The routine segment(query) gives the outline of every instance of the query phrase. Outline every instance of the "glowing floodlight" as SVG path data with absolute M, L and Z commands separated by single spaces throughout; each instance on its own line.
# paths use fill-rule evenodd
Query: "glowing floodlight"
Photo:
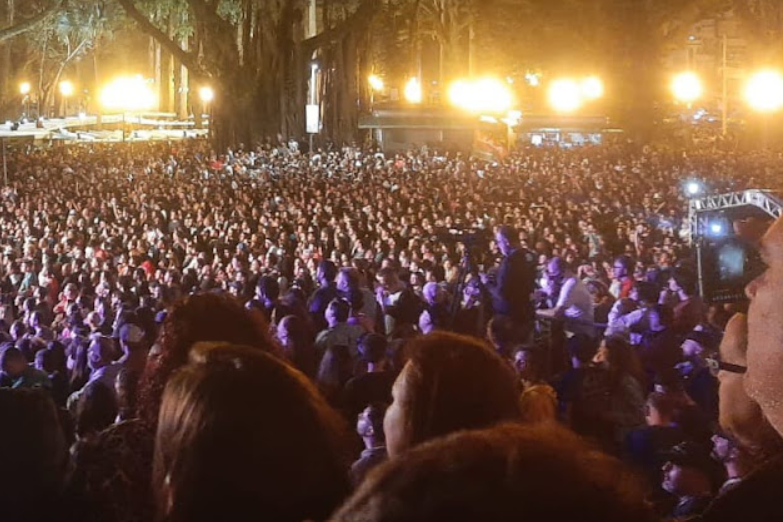
M 112 109 L 130 111 L 148 110 L 154 107 L 157 102 L 157 98 L 150 88 L 149 84 L 140 75 L 132 77 L 125 77 L 117 78 L 105 87 L 101 93 L 100 98 L 102 104 L 105 108 Z
M 202 102 L 207 103 L 211 102 L 214 98 L 215 92 L 210 86 L 204 86 L 199 89 L 199 97 Z
M 774 112 L 783 108 L 783 75 L 777 71 L 771 70 L 764 70 L 758 72 L 751 76 L 746 85 L 745 90 L 745 98 L 748 104 L 755 110 L 759 112 Z
M 405 98 L 409 103 L 418 104 L 422 102 L 423 97 L 421 85 L 418 79 L 414 77 L 409 79 L 404 88 L 404 94 Z
M 375 91 L 382 91 L 384 88 L 384 82 L 379 76 L 375 75 L 371 75 L 368 79 L 369 84 L 371 88 Z
M 504 113 L 510 109 L 513 103 L 513 96 L 509 88 L 503 81 L 493 78 L 484 78 L 477 80 L 459 80 L 453 83 L 449 90 L 449 100 L 454 106 L 467 111 L 478 113 Z
M 64 80 L 59 85 L 60 93 L 65 97 L 69 97 L 73 95 L 75 89 L 73 83 L 67 80 Z
M 552 82 L 549 87 L 548 97 L 550 105 L 558 112 L 573 112 L 580 108 L 583 102 L 582 91 L 580 85 L 576 81 L 569 79 L 560 79 Z
M 671 86 L 672 92 L 678 101 L 686 103 L 692 103 L 701 97 L 703 93 L 703 86 L 699 76 L 692 72 L 684 72 L 675 76 Z

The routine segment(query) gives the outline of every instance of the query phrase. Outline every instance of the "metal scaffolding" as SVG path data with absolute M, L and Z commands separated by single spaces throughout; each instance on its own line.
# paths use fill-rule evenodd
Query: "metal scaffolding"
M 783 204 L 773 192 L 768 190 L 752 189 L 745 191 L 709 196 L 691 200 L 689 204 L 689 239 L 692 246 L 696 241 L 704 236 L 709 225 L 709 218 L 722 211 L 729 209 L 749 206 L 758 208 L 777 220 L 783 210 Z

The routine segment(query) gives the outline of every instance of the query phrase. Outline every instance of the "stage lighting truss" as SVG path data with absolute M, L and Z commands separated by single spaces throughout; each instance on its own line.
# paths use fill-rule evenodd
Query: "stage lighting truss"
M 689 201 L 689 239 L 691 244 L 706 236 L 715 234 L 712 228 L 715 215 L 723 210 L 747 206 L 759 208 L 774 219 L 780 217 L 783 207 L 783 203 L 771 190 L 752 189 L 743 191 L 724 194 L 707 196 Z

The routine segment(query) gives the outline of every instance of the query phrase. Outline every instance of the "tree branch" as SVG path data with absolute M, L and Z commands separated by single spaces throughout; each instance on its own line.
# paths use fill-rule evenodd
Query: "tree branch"
M 142 13 L 137 9 L 134 0 L 118 0 L 119 3 L 130 17 L 139 24 L 141 30 L 153 38 L 184 65 L 195 78 L 201 78 L 210 76 L 200 65 L 198 62 L 197 56 L 190 52 L 184 50 L 157 27 Z
M 50 6 L 31 18 L 9 27 L 0 30 L 0 43 L 7 40 L 22 34 L 32 29 L 45 20 L 60 8 L 62 0 L 55 0 Z
M 370 23 L 374 15 L 377 11 L 376 6 L 378 0 L 363 0 L 362 4 L 351 16 L 335 27 L 327 29 L 320 33 L 301 42 L 301 46 L 307 56 L 317 49 L 329 45 L 343 36 L 348 32 L 353 30 L 357 26 Z
M 187 0 L 195 15 L 197 22 L 202 24 L 205 29 L 205 36 L 210 39 L 210 46 L 213 50 L 220 50 L 216 53 L 212 52 L 213 56 L 218 56 L 218 63 L 240 63 L 239 51 L 236 38 L 233 35 L 236 35 L 236 27 L 217 13 L 217 5 L 212 5 L 202 0 Z M 232 35 L 229 39 L 222 35 Z

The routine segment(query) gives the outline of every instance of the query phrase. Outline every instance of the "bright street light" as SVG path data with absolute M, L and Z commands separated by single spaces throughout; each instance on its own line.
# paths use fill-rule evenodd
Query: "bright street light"
M 699 76 L 692 72 L 684 72 L 675 76 L 671 85 L 671 89 L 677 101 L 683 102 L 688 104 L 692 103 L 701 97 L 703 93 L 703 86 Z
M 414 77 L 409 79 L 404 88 L 404 96 L 406 100 L 410 103 L 417 104 L 421 103 L 423 98 L 422 89 L 418 78 Z
M 595 100 L 602 97 L 604 92 L 604 87 L 602 81 L 596 75 L 582 79 L 581 86 L 582 95 L 589 100 Z
M 370 86 L 372 90 L 377 91 L 382 91 L 384 88 L 384 81 L 378 76 L 373 74 L 369 76 L 368 81 Z
M 505 83 L 495 78 L 484 78 L 477 80 L 460 80 L 453 83 L 449 90 L 449 98 L 452 104 L 461 109 L 477 113 L 504 113 L 510 109 L 513 103 L 513 97 L 511 91 Z
M 207 103 L 211 102 L 214 98 L 214 91 L 211 87 L 207 86 L 202 86 L 199 90 L 199 98 L 203 103 Z
M 74 92 L 74 86 L 72 82 L 65 80 L 59 84 L 60 93 L 65 97 L 70 97 Z
M 31 91 L 31 84 L 28 82 L 22 82 L 20 85 L 20 93 L 23 95 L 28 95 Z
M 755 111 L 768 113 L 775 112 L 783 108 L 783 75 L 777 71 L 771 70 L 762 70 L 752 75 L 746 85 L 744 94 L 747 102 Z
M 572 112 L 580 108 L 583 102 L 582 95 L 582 90 L 580 86 L 576 81 L 569 79 L 560 79 L 552 82 L 549 87 L 548 98 L 550 105 L 558 112 Z
M 155 106 L 157 100 L 155 95 L 141 75 L 131 77 L 122 77 L 116 79 L 104 87 L 100 96 L 101 103 L 105 108 L 118 110 L 129 111 L 148 110 Z

